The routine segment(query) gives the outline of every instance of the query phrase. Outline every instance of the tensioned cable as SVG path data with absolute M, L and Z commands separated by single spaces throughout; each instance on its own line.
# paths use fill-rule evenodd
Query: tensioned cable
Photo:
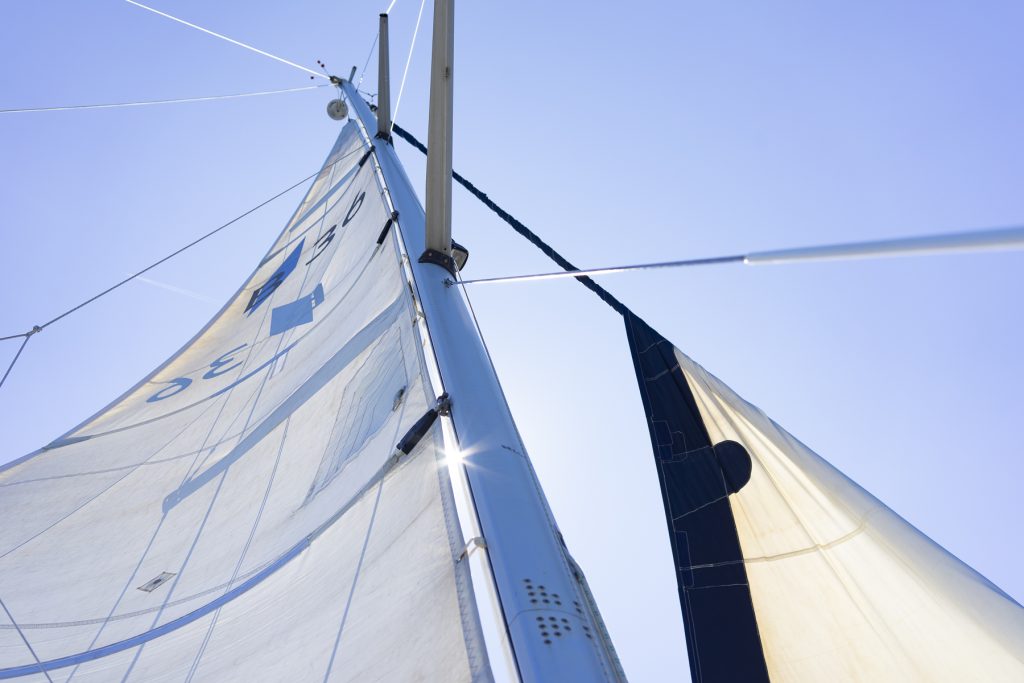
M 402 98 L 416 42 L 426 0 L 421 0 L 421 2 L 406 62 L 395 105 L 391 118 L 391 130 L 389 130 L 389 135 L 394 130 L 398 112 Z
M 361 84 L 373 54 L 379 38 L 379 30 L 375 35 L 375 36 L 370 49 L 368 55 L 361 72 L 360 73 L 359 79 L 356 85 L 357 91 Z
M 460 280 L 457 284 L 495 284 L 499 283 L 537 281 L 585 276 L 589 277 L 605 275 L 635 270 L 719 264 L 728 263 L 744 262 L 744 255 L 697 259 L 616 266 L 600 268 L 563 271 L 473 279 L 469 280 Z
M 23 337 L 24 339 L 17 353 L 0 381 L 0 388 L 3 385 L 28 342 L 32 336 L 69 315 L 92 303 L 167 261 L 209 238 L 296 188 L 347 158 L 357 153 L 368 153 L 363 148 L 357 148 L 302 179 L 248 210 L 164 257 L 60 314 L 41 325 L 37 325 L 25 333 L 0 337 L 0 341 Z
M 0 109 L 0 114 L 58 111 L 88 109 L 101 109 L 182 103 L 220 100 L 261 96 L 313 90 L 329 86 L 329 84 L 321 84 L 292 88 L 242 93 L 211 96 L 129 102 L 57 106 L 28 108 Z
M 599 276 L 640 270 L 740 263 L 744 265 L 780 264 L 807 261 L 861 259 L 971 251 L 1017 249 L 1024 248 L 1024 226 L 997 229 L 939 234 L 905 238 L 825 245 L 755 252 L 747 254 L 605 267 L 567 272 L 555 272 L 463 280 L 459 284 L 501 283 L 539 281 L 582 276 Z
M 498 205 L 466 178 L 453 170 L 453 179 L 460 184 L 511 227 L 516 232 L 525 238 L 566 271 L 580 271 L 577 267 L 521 222 Z M 631 310 L 609 292 L 590 278 L 583 275 L 575 276 L 578 281 L 593 292 L 614 310 L 624 316 L 634 315 Z M 397 124 L 393 123 L 393 131 L 425 155 L 427 154 L 427 147 L 407 131 Z
M 124 0 L 128 3 L 187 26 L 272 59 L 308 73 L 315 77 L 330 79 L 329 75 L 311 69 L 229 37 L 166 13 L 133 0 Z
M 362 71 L 360 72 L 360 76 L 356 86 L 357 91 L 359 91 L 359 87 L 362 83 L 365 72 L 368 67 L 376 46 L 379 39 L 380 34 L 378 30 L 375 36 Z M 397 2 L 397 0 L 391 0 L 390 5 L 381 13 L 385 15 L 389 14 Z
M 164 257 L 77 305 L 39 326 L 43 329 L 102 297 L 177 255 L 205 240 L 259 209 L 318 175 L 320 171 L 313 173 L 229 221 Z
M 461 175 L 453 170 L 452 177 L 515 230 L 563 268 L 565 272 L 463 280 L 459 284 L 540 280 L 572 277 L 590 289 L 615 310 L 625 316 L 634 314 L 623 304 L 589 277 L 641 269 L 739 263 L 751 265 L 790 263 L 798 261 L 870 258 L 969 251 L 1015 249 L 1024 248 L 1024 227 L 1014 227 L 852 243 L 847 243 L 756 252 L 749 254 L 621 266 L 582 270 L 575 266 L 523 224 L 508 213 Z M 410 133 L 396 124 L 393 131 L 425 155 L 428 148 Z

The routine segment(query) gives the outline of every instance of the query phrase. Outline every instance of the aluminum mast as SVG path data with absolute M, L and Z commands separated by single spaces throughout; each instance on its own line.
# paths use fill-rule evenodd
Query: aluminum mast
M 568 554 L 512 418 L 499 382 L 459 287 L 449 286 L 454 261 L 450 261 L 452 48 L 452 0 L 435 1 L 427 190 L 426 214 L 391 144 L 377 144 L 375 157 L 383 181 L 400 216 L 401 231 L 444 388 L 451 395 L 451 415 L 503 613 L 521 678 L 525 681 L 616 681 L 621 671 L 576 569 Z M 377 130 L 378 122 L 351 82 L 342 83 L 354 111 L 367 132 Z M 449 259 L 428 258 L 431 252 Z

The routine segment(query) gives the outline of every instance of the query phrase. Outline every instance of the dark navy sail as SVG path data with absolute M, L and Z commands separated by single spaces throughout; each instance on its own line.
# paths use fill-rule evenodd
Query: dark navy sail
M 673 346 L 639 318 L 627 312 L 625 322 L 636 373 L 648 421 L 675 565 L 679 596 L 684 619 L 692 679 L 697 683 L 716 681 L 768 681 L 768 676 L 737 533 L 728 495 L 749 477 L 750 461 L 744 450 L 734 444 L 716 448 L 711 442 L 692 394 L 674 356 Z M 736 458 L 736 447 L 742 454 Z
M 1024 609 L 990 582 L 925 536 L 693 361 L 628 311 L 624 316 L 635 368 L 648 422 L 671 541 L 693 680 L 702 683 L 742 681 L 959 680 L 1024 681 Z M 866 440 L 865 450 L 877 456 L 878 445 Z

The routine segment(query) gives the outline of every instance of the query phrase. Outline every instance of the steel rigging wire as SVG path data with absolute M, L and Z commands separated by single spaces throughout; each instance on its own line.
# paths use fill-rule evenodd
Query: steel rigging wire
M 638 270 L 740 263 L 747 265 L 779 264 L 815 260 L 842 260 L 987 250 L 1008 250 L 1024 248 L 1024 227 L 1020 226 L 981 230 L 933 234 L 903 238 L 769 250 L 715 257 L 611 266 L 591 269 L 581 269 L 575 266 L 528 228 L 508 213 L 459 173 L 453 171 L 453 179 L 463 186 L 517 232 L 530 241 L 561 267 L 564 271 L 460 280 L 459 285 L 534 281 L 567 278 L 577 278 L 620 313 L 627 309 L 604 289 L 592 281 L 590 277 Z M 394 132 L 424 154 L 428 154 L 426 146 L 405 129 L 395 125 Z
M 259 54 L 310 74 L 314 77 L 324 78 L 330 80 L 330 76 L 316 71 L 255 47 L 174 16 L 156 9 L 132 0 L 124 0 L 128 3 L 179 23 Z
M 320 88 L 329 87 L 329 84 L 314 85 L 291 88 L 231 94 L 170 99 L 153 100 L 113 103 L 71 105 L 25 108 L 0 109 L 0 114 L 24 113 L 92 109 L 103 109 L 168 104 L 210 101 L 253 97 L 315 90 Z
M 31 337 L 53 324 L 101 298 L 187 250 L 195 246 L 298 187 L 349 157 L 357 153 L 368 154 L 367 150 L 360 148 L 348 153 L 265 200 L 173 252 L 123 279 L 111 286 L 61 313 L 43 324 L 35 326 L 28 332 L 0 337 L 0 341 L 23 338 L 22 343 L 0 381 L 0 387 L 2 387 Z
M 726 256 L 613 266 L 589 269 L 472 279 L 460 281 L 460 284 L 491 284 L 550 280 L 584 276 L 599 276 L 641 270 L 736 263 L 750 265 L 784 264 L 807 261 L 864 259 L 972 251 L 1024 249 L 1024 226 L 928 235 L 894 239 L 810 246 Z
M 375 48 L 379 39 L 379 30 L 375 35 L 375 36 L 368 54 L 367 58 L 361 71 L 358 80 L 355 84 L 357 89 L 362 85 L 364 75 L 367 69 Z
M 418 14 L 408 53 L 398 94 L 393 112 L 391 118 L 391 128 L 388 136 L 394 129 L 405 86 L 418 33 L 426 0 L 421 0 Z

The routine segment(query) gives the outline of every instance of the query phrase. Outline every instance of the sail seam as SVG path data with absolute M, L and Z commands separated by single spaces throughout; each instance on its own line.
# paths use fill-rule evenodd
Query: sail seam
M 817 544 L 807 547 L 776 554 L 745 558 L 741 560 L 699 564 L 680 567 L 682 569 L 701 569 L 740 564 L 746 564 L 775 561 L 813 553 L 833 548 L 846 542 L 866 531 L 867 519 L 866 517 L 856 528 L 844 535 L 832 541 L 822 544 Z
M 86 651 L 33 664 L 0 669 L 0 679 L 8 679 L 63 668 L 108 656 L 140 645 L 177 630 L 218 609 L 255 587 L 300 555 L 318 538 L 344 516 L 344 514 L 366 495 L 368 491 L 377 485 L 394 469 L 408 462 L 409 458 L 393 458 L 388 459 L 349 502 L 344 505 L 322 524 L 307 535 L 301 540 L 246 581 L 206 604 L 182 616 L 129 638 Z

